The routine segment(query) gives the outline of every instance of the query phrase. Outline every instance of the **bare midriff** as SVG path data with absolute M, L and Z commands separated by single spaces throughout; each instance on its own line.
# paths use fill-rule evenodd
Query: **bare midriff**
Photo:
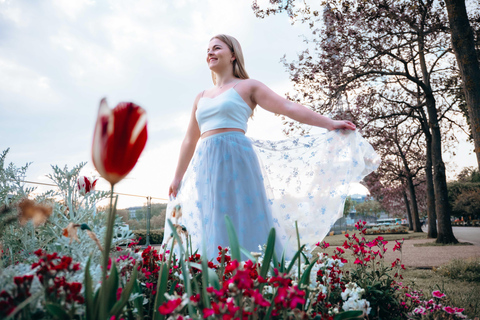
M 204 132 L 201 136 L 202 139 L 207 137 L 213 135 L 220 133 L 232 131 L 235 131 L 245 133 L 242 129 L 234 128 L 218 128 L 220 129 L 215 129 Z

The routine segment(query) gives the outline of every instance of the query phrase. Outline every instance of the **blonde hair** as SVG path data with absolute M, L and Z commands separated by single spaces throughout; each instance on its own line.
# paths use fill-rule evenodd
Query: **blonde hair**
M 233 62 L 233 74 L 236 78 L 243 79 L 250 79 L 246 71 L 245 66 L 242 49 L 240 44 L 237 39 L 231 36 L 223 34 L 219 34 L 213 37 L 212 37 L 210 41 L 216 38 L 217 39 L 225 43 L 233 54 L 235 58 Z M 214 71 L 211 72 L 213 84 L 216 85 L 216 77 Z

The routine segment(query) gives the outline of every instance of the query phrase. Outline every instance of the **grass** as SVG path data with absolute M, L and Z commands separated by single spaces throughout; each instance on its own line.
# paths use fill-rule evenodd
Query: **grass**
M 418 243 L 413 245 L 416 247 L 421 247 L 440 246 L 469 246 L 474 244 L 467 242 L 459 242 L 455 244 L 447 244 L 432 242 L 428 242 L 424 243 Z
M 403 283 L 407 285 L 413 284 L 413 289 L 420 290 L 424 293 L 424 297 L 427 301 L 432 297 L 431 293 L 436 290 L 440 290 L 441 292 L 445 293 L 450 302 L 451 306 L 465 308 L 465 314 L 471 319 L 472 319 L 480 314 L 480 282 L 467 281 L 460 279 L 452 279 L 443 275 L 441 272 L 430 270 L 411 269 L 407 268 L 403 273 L 404 278 Z M 458 262 L 454 262 L 455 266 Z
M 471 258 L 466 260 L 456 259 L 451 261 L 447 264 L 433 270 L 443 276 L 448 277 L 455 280 L 462 280 L 472 282 L 480 282 L 480 258 Z

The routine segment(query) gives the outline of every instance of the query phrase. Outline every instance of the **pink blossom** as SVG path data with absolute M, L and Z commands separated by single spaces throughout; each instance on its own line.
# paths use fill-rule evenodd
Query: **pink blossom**
M 145 284 L 147 288 L 148 289 L 152 289 L 154 285 L 153 283 L 147 282 Z
M 441 298 L 445 297 L 445 294 L 441 293 L 438 289 L 437 291 L 433 291 L 432 294 L 433 296 L 437 298 Z
M 181 298 L 177 298 L 179 299 L 170 300 L 160 306 L 158 310 L 162 315 L 166 315 L 171 313 L 181 304 L 182 300 Z
M 455 309 L 451 308 L 453 307 L 448 306 L 446 307 L 444 307 L 443 310 L 448 313 L 451 314 L 455 313 Z

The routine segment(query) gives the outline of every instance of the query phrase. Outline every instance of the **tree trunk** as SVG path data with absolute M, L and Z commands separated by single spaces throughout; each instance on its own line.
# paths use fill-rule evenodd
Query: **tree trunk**
M 435 209 L 435 199 L 433 178 L 432 167 L 432 138 L 430 132 L 427 133 L 425 133 L 427 150 L 426 151 L 426 163 L 425 168 L 426 176 L 427 192 L 426 196 L 427 202 L 428 231 L 427 238 L 437 238 L 437 219 Z
M 418 206 L 416 196 L 413 180 L 408 168 L 404 168 L 407 170 L 407 177 L 406 177 L 408 189 L 410 197 L 412 211 L 411 209 L 411 215 L 413 223 L 413 231 L 416 232 L 422 232 L 421 226 L 419 218 Z
M 411 213 L 410 208 L 410 206 L 407 195 L 404 189 L 403 191 L 402 191 L 405 204 L 407 213 L 407 217 L 409 224 L 409 230 L 413 231 L 413 226 Z
M 429 125 L 432 135 L 432 141 L 431 145 L 432 149 L 433 178 L 435 202 L 435 209 L 437 216 L 438 227 L 437 232 L 437 243 L 458 243 L 453 233 L 450 218 L 450 207 L 448 201 L 448 193 L 446 179 L 445 166 L 442 158 L 441 139 L 441 133 L 437 114 L 436 103 L 430 84 L 430 77 L 425 59 L 424 44 L 423 34 L 419 33 L 419 55 L 420 63 L 424 85 L 422 88 L 425 94 L 425 99 Z
M 433 175 L 435 206 L 438 224 L 437 243 L 458 243 L 458 242 L 453 233 L 450 218 L 450 207 L 448 201 L 448 193 L 446 179 L 445 166 L 442 158 L 441 141 L 441 134 L 437 116 L 437 112 L 434 98 L 431 92 L 426 95 L 427 109 L 429 117 L 429 125 L 432 131 L 432 149 Z
M 480 67 L 475 48 L 473 32 L 469 22 L 465 4 L 465 0 L 446 0 L 446 4 L 451 31 L 452 46 L 454 50 L 457 62 L 459 66 L 469 114 L 470 127 L 474 141 L 478 167 L 480 168 Z

